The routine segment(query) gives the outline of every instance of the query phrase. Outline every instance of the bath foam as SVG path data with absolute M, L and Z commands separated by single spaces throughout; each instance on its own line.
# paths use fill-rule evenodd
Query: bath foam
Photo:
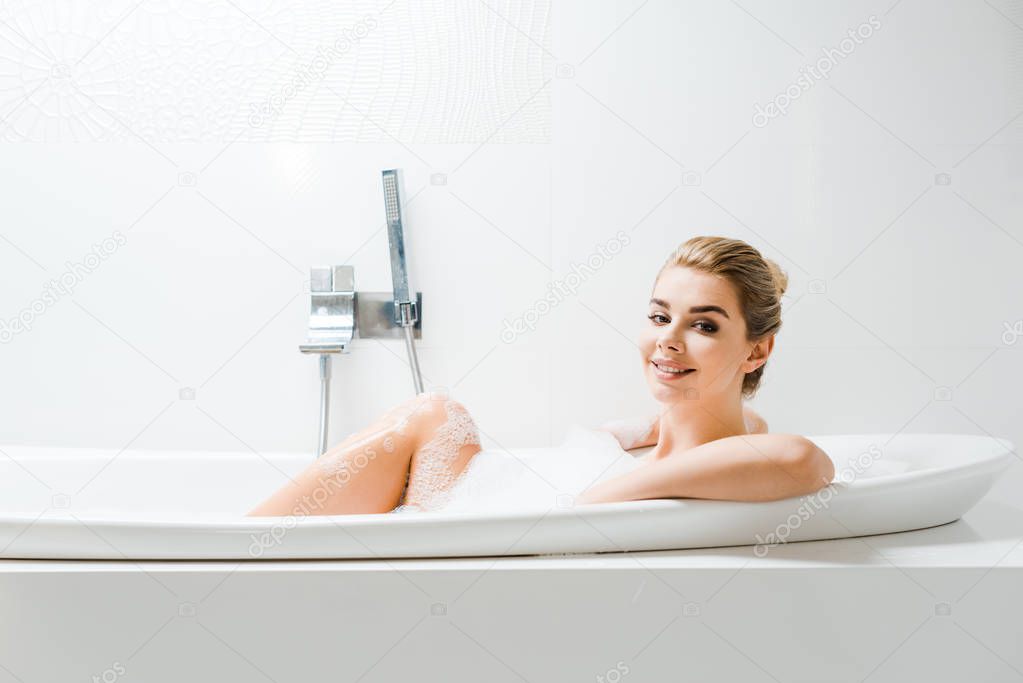
M 426 509 L 413 505 L 402 505 L 391 512 L 476 512 L 536 509 L 548 510 L 554 507 L 571 507 L 577 495 L 593 484 L 625 473 L 640 465 L 634 453 L 623 450 L 614 436 L 609 431 L 592 429 L 576 424 L 569 429 L 564 440 L 559 446 L 527 449 L 514 452 L 501 449 L 480 449 L 451 486 Z
M 453 466 L 465 446 L 480 446 L 480 438 L 477 426 L 465 408 L 451 399 L 446 399 L 444 405 L 446 419 L 436 430 L 432 438 L 413 456 L 410 471 L 414 468 L 414 477 L 410 473 L 402 502 L 393 512 L 438 510 L 448 502 L 450 490 L 468 469 L 469 462 L 457 476 L 452 473 Z
M 633 448 L 651 431 L 655 423 L 660 419 L 660 414 L 651 416 L 612 420 L 604 424 L 601 428 L 610 432 L 618 438 L 621 443 L 621 447 L 626 450 Z

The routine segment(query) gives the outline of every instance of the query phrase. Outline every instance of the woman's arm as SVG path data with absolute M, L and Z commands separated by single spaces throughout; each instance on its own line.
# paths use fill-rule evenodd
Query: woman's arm
M 579 504 L 665 498 L 696 498 L 754 502 L 775 500 L 809 494 L 830 483 L 834 476 L 834 467 L 829 457 L 811 441 L 802 436 L 789 434 L 754 434 L 722 438 L 679 453 L 661 458 L 625 474 L 596 484 L 575 499 Z

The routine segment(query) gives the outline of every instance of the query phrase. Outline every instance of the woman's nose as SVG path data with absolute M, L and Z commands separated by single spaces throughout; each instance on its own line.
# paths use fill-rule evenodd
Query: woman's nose
M 681 353 L 685 350 L 682 341 L 670 334 L 665 334 L 658 341 L 659 346 L 663 349 L 669 349 L 676 353 Z

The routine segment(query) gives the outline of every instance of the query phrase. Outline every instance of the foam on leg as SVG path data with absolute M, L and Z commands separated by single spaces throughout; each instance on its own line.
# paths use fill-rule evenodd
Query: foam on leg
M 445 420 L 436 430 L 432 438 L 419 449 L 413 457 L 407 485 L 402 503 L 395 511 L 400 512 L 410 510 L 428 511 L 440 508 L 447 502 L 451 490 L 468 468 L 469 461 L 480 449 L 480 439 L 477 426 L 465 408 L 450 398 L 444 402 Z M 459 467 L 459 460 L 466 461 Z

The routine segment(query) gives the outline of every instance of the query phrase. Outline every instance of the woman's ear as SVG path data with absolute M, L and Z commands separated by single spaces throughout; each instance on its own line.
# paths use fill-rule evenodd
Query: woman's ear
M 751 372 L 764 365 L 773 350 L 775 335 L 772 334 L 755 343 L 746 360 L 752 365 L 746 372 Z

